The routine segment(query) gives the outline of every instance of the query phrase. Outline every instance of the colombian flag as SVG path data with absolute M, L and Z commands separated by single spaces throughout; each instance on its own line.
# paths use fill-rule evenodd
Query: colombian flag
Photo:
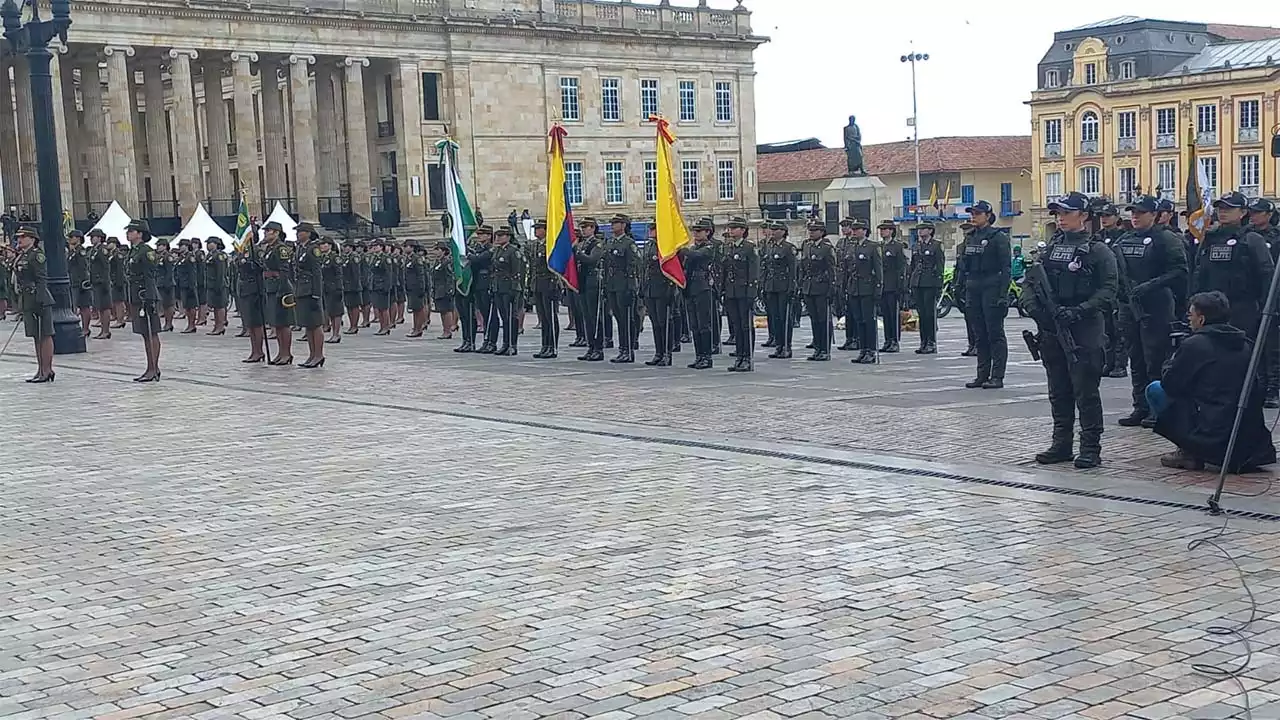
M 547 208 L 546 212 L 547 234 L 545 239 L 547 264 L 550 271 L 560 276 L 572 291 L 579 292 L 579 282 L 573 248 L 575 237 L 575 225 L 567 196 L 566 179 L 563 154 L 566 131 L 560 124 L 554 124 L 549 133 L 549 176 L 547 190 Z
M 677 254 L 680 249 L 689 243 L 689 234 L 680 211 L 674 178 L 671 149 L 676 140 L 670 129 L 669 122 L 660 116 L 654 115 L 648 118 L 657 125 L 657 203 L 656 212 L 657 242 L 663 274 L 680 288 L 687 286 L 683 268 Z

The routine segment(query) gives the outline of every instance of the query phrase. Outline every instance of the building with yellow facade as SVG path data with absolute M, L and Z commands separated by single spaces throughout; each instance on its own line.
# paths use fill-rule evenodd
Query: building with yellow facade
M 1054 34 L 1054 43 L 1038 65 L 1038 83 L 1031 99 L 1033 186 L 1030 218 L 1037 235 L 1044 232 L 1049 219 L 1045 205 L 1072 190 L 1125 202 L 1138 192 L 1157 193 L 1183 206 L 1192 148 L 1214 194 L 1237 189 L 1249 196 L 1276 197 L 1279 164 L 1269 151 L 1277 122 L 1277 97 L 1280 93 L 1280 29 L 1273 28 L 1166 21 L 1123 16 Z

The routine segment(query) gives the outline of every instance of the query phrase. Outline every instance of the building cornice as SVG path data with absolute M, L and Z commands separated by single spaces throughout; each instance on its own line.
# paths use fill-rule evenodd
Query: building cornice
M 1033 91 L 1031 99 L 1025 103 L 1033 106 L 1072 103 L 1082 94 L 1092 94 L 1110 100 L 1165 93 L 1176 90 L 1192 90 L 1273 82 L 1280 80 L 1280 67 L 1267 67 L 1142 79 L 1134 81 Z

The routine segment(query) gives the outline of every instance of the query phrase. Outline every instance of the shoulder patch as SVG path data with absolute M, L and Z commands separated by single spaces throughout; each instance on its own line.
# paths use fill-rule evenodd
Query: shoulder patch
M 46 261 L 46 257 L 42 251 L 37 251 L 35 255 L 37 261 L 43 263 Z
M 280 245 L 279 254 L 282 258 L 287 259 L 291 258 L 292 252 L 290 247 L 286 245 Z
M 155 260 L 155 255 L 154 251 L 149 251 L 148 250 L 147 255 L 148 260 L 154 262 Z

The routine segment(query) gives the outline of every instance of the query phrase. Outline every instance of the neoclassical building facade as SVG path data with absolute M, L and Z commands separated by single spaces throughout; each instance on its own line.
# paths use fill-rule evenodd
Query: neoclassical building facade
M 460 174 L 471 201 L 495 221 L 514 208 L 540 213 L 545 204 L 545 134 L 553 121 L 566 125 L 568 192 L 581 213 L 651 214 L 656 184 L 654 129 L 644 118 L 655 111 L 672 120 L 678 137 L 677 180 L 688 213 L 724 214 L 755 206 L 754 49 L 766 39 L 753 35 L 747 8 L 711 9 L 704 0 L 691 7 L 612 0 L 80 0 L 74 4 L 68 45 L 54 55 L 54 97 L 63 202 L 79 220 L 117 200 L 131 215 L 175 226 L 203 202 L 217 218 L 233 216 L 242 190 L 254 213 L 266 212 L 277 200 L 305 219 L 371 221 L 410 228 L 434 225 L 446 202 L 435 143 L 447 135 L 460 145 Z M 0 112 L 0 162 L 6 203 L 36 215 L 37 201 L 29 78 L 24 58 L 8 55 L 0 76 L 0 98 L 12 98 L 12 112 Z

